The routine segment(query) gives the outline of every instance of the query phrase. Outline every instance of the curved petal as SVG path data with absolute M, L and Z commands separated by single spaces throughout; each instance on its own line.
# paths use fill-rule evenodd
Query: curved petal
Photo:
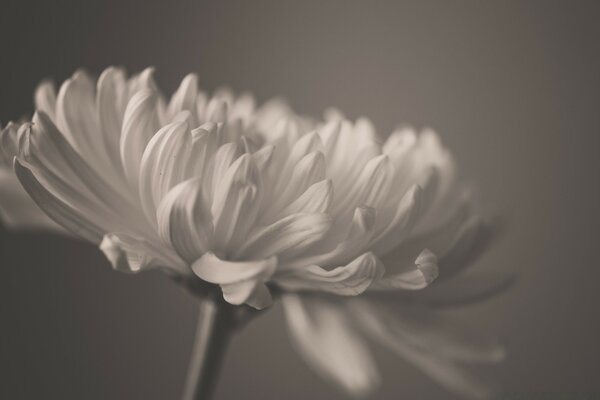
M 56 101 L 57 97 L 56 90 L 54 83 L 48 80 L 43 80 L 38 86 L 35 91 L 34 100 L 35 108 L 46 113 L 50 118 L 55 119 L 56 107 Z
M 113 267 L 117 270 L 124 272 L 135 273 L 154 268 L 160 268 L 174 271 L 179 274 L 186 275 L 190 275 L 190 270 L 179 258 L 166 248 L 159 248 L 145 239 L 136 237 L 122 233 L 108 233 L 103 238 L 99 246 Z
M 282 296 L 282 301 L 292 343 L 301 357 L 323 377 L 338 385 L 353 396 L 364 396 L 373 391 L 380 384 L 380 376 L 371 353 L 364 340 L 355 332 L 348 319 L 343 308 L 328 302 L 290 294 Z
M 156 209 L 159 203 L 169 190 L 184 179 L 185 165 L 190 153 L 191 135 L 186 121 L 179 121 L 167 125 L 159 130 L 149 142 L 142 157 L 140 169 L 139 185 L 140 197 L 143 208 L 149 221 L 156 223 Z
M 275 217 L 275 219 L 280 219 L 286 216 L 296 213 L 328 213 L 333 197 L 333 185 L 331 179 L 326 179 L 313 184 L 302 194 Z
M 393 271 L 375 282 L 369 289 L 372 290 L 391 290 L 395 289 L 416 290 L 422 289 L 426 287 L 434 280 L 438 277 L 437 257 L 430 250 L 426 249 L 422 251 L 413 264 L 401 267 L 401 269 L 398 268 L 388 269 Z
M 26 229 L 47 230 L 57 232 L 64 233 L 63 229 L 48 217 L 35 203 L 23 188 L 13 171 L 1 168 L 0 171 L 0 219 L 8 228 L 15 229 Z
M 272 299 L 270 293 L 264 284 L 274 273 L 277 265 L 277 259 L 273 257 L 266 259 L 254 261 L 247 261 L 239 262 L 223 260 L 218 257 L 213 253 L 210 252 L 205 254 L 193 263 L 191 267 L 193 272 L 202 279 L 208 282 L 218 284 L 221 286 L 225 300 L 232 304 L 237 305 L 245 303 L 255 308 L 261 309 L 271 304 Z
M 236 258 L 242 257 L 250 259 L 259 259 L 269 257 L 273 255 L 280 257 L 290 257 L 300 252 L 322 239 L 331 226 L 332 220 L 330 216 L 326 214 L 314 213 L 307 214 L 303 213 L 297 213 L 284 218 L 266 227 L 251 233 L 246 243 L 240 247 L 239 251 L 234 254 Z
M 311 265 L 286 270 L 280 274 L 276 274 L 272 279 L 277 285 L 288 291 L 317 291 L 346 296 L 355 296 L 360 294 L 366 290 L 371 284 L 375 280 L 379 279 L 383 274 L 383 266 L 375 256 L 371 253 L 365 253 L 346 265 L 327 270 L 317 265 Z
M 36 204 L 53 220 L 78 236 L 83 238 L 93 243 L 99 243 L 105 230 L 97 225 L 91 220 L 87 219 L 85 215 L 66 204 L 44 188 L 38 181 L 30 170 L 22 166 L 17 159 L 15 162 L 15 173 L 24 188 Z
M 212 216 L 203 196 L 201 178 L 196 178 L 185 181 L 171 189 L 161 202 L 157 211 L 158 231 L 159 235 L 165 242 L 170 244 L 180 256 L 190 263 L 208 251 L 213 229 L 212 222 Z
M 154 92 L 147 90 L 143 90 L 132 96 L 128 103 L 124 114 L 119 146 L 122 165 L 126 176 L 130 183 L 137 187 L 138 183 L 141 161 L 145 150 L 148 143 L 161 126 L 156 111 L 157 96 Z
M 127 92 L 125 71 L 119 68 L 111 67 L 105 69 L 98 80 L 96 98 L 96 108 L 101 136 L 103 140 L 105 150 L 112 164 L 120 173 L 120 177 L 122 177 L 120 150 L 120 142 L 121 130 L 126 103 Z

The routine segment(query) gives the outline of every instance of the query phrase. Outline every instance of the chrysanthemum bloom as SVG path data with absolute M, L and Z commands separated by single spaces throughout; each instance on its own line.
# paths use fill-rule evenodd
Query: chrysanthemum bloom
M 208 288 L 219 286 L 225 302 L 261 309 L 271 305 L 275 293 L 282 298 L 295 346 L 321 373 L 354 394 L 363 395 L 375 387 L 379 378 L 363 337 L 375 338 L 452 390 L 469 397 L 485 397 L 486 389 L 456 367 L 455 361 L 497 361 L 502 354 L 496 345 L 452 340 L 437 329 L 436 321 L 417 322 L 407 310 L 403 318 L 391 318 L 387 308 L 406 309 L 444 301 L 452 282 L 435 285 L 419 296 L 414 292 L 426 287 L 440 275 L 439 282 L 458 274 L 485 243 L 485 226 L 469 207 L 464 191 L 456 184 L 453 159 L 432 131 L 397 130 L 383 144 L 366 118 L 351 123 L 335 112 L 323 124 L 297 116 L 279 101 L 256 108 L 250 96 L 235 97 L 224 91 L 210 98 L 197 89 L 197 77 L 188 74 L 168 103 L 156 88 L 149 69 L 128 80 L 120 69 L 108 68 L 96 84 L 80 71 L 62 85 L 57 96 L 49 83 L 42 84 L 35 95 L 37 110 L 32 122 L 16 134 L 2 135 L 14 141 L 4 148 L 16 149 L 15 173 L 35 202 L 54 220 L 76 235 L 98 244 L 116 269 L 132 273 L 158 267 L 186 282 L 200 281 Z M 493 292 L 499 286 L 469 286 L 459 279 L 455 302 Z

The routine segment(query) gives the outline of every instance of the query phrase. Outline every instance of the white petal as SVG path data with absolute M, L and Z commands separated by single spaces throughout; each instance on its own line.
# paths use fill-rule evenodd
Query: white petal
M 251 233 L 248 240 L 235 254 L 235 258 L 259 259 L 277 255 L 281 258 L 289 257 L 302 252 L 305 249 L 322 239 L 330 228 L 332 223 L 331 217 L 326 214 L 315 213 L 309 214 L 297 213 L 284 218 L 264 228 L 258 229 Z
M 174 122 L 160 129 L 154 137 L 150 140 L 142 157 L 139 182 L 140 190 L 140 197 L 144 211 L 150 221 L 156 222 L 156 209 L 159 203 L 169 190 L 184 179 L 186 162 L 190 153 L 191 136 L 186 122 Z
M 94 84 L 88 75 L 81 71 L 77 71 L 72 78 L 65 81 L 61 87 L 57 98 L 56 115 L 56 125 L 75 149 L 92 165 L 99 170 L 106 169 L 108 162 L 99 125 L 98 116 L 96 110 Z
M 46 230 L 61 233 L 65 233 L 63 229 L 46 215 L 35 203 L 23 188 L 13 171 L 7 168 L 0 169 L 0 219 L 5 226 L 10 229 L 27 230 L 33 229 L 38 230 Z
M 373 239 L 372 244 L 373 251 L 377 254 L 385 254 L 395 247 L 409 236 L 418 219 L 421 214 L 421 188 L 415 184 L 402 198 L 399 202 L 394 215 L 385 228 Z
M 330 179 L 326 179 L 313 184 L 301 195 L 284 209 L 276 218 L 281 218 L 296 213 L 328 213 L 333 197 L 333 185 Z
M 293 345 L 301 357 L 323 377 L 338 385 L 353 396 L 362 397 L 373 391 L 380 384 L 380 377 L 370 351 L 365 342 L 353 329 L 342 307 L 328 302 L 305 298 L 287 293 L 281 298 Z
M 145 90 L 137 93 L 129 100 L 125 112 L 120 140 L 120 152 L 122 164 L 126 175 L 130 183 L 136 187 L 138 183 L 141 160 L 147 145 L 150 140 L 160 128 L 158 117 L 156 111 L 156 105 L 157 97 L 153 92 Z
M 25 126 L 26 130 L 20 148 L 19 160 L 24 162 L 35 174 L 37 179 L 52 193 L 95 220 L 99 220 L 104 224 L 115 224 L 119 227 L 126 227 L 139 214 L 128 199 L 116 191 L 101 178 L 96 173 L 70 145 L 64 138 L 51 121 L 43 112 L 36 112 L 31 126 Z
M 417 258 L 413 264 L 391 266 L 393 261 L 389 261 L 389 265 L 385 263 L 388 273 L 374 283 L 369 289 L 376 290 L 391 290 L 395 289 L 416 290 L 425 288 L 438 277 L 437 256 L 425 248 Z
M 212 216 L 203 196 L 202 191 L 202 183 L 200 178 L 195 178 L 181 183 L 171 189 L 161 202 L 157 211 L 158 231 L 161 238 L 172 246 L 179 255 L 187 261 L 191 263 L 208 250 L 212 233 Z
M 301 158 L 294 168 L 290 178 L 277 194 L 274 201 L 269 206 L 266 213 L 261 219 L 261 221 L 271 222 L 278 213 L 296 199 L 313 184 L 322 180 L 325 178 L 325 159 L 323 155 L 320 151 L 314 151 Z
M 168 111 L 171 116 L 174 116 L 181 111 L 185 110 L 189 111 L 193 115 L 195 115 L 196 107 L 196 99 L 198 91 L 198 78 L 196 74 L 188 74 L 182 81 L 179 87 L 171 99 L 168 107 Z M 195 116 L 193 121 L 196 121 Z
M 255 221 L 260 203 L 260 183 L 258 179 L 258 171 L 249 154 L 244 154 L 233 163 L 222 178 L 215 192 L 211 210 L 214 222 L 214 249 L 225 251 L 232 248 L 237 249 L 244 239 Z
M 393 170 L 388 158 L 386 155 L 380 155 L 370 160 L 367 164 L 348 194 L 339 201 L 334 203 L 333 207 L 334 213 L 346 214 L 355 207 L 361 205 L 365 205 L 373 207 L 377 209 L 384 201 L 390 189 L 391 180 L 393 176 Z
M 273 274 L 276 268 L 277 262 L 275 257 L 263 260 L 238 262 L 223 260 L 209 252 L 204 255 L 192 264 L 191 268 L 195 274 L 205 281 L 212 283 L 219 284 L 222 288 L 225 300 L 232 304 L 237 305 L 246 303 L 252 307 L 260 309 L 270 305 L 272 299 L 270 294 L 264 284 Z
M 213 253 L 210 252 L 205 254 L 193 263 L 191 268 L 197 276 L 208 282 L 218 284 L 230 284 L 237 283 L 258 278 L 265 279 L 270 277 L 276 269 L 277 261 L 275 257 L 254 261 L 234 261 L 222 260 Z
M 213 198 L 218 188 L 221 184 L 221 182 L 227 171 L 232 164 L 241 154 L 240 148 L 237 143 L 233 142 L 234 143 L 227 143 L 219 147 L 213 159 L 211 167 L 212 169 L 212 173 L 209 181 L 208 179 L 206 185 L 210 191 L 207 194 L 214 204 Z
M 100 248 L 104 253 L 115 269 L 123 272 L 136 273 L 145 270 L 156 268 L 161 268 L 172 271 L 182 275 L 190 275 L 189 268 L 177 256 L 173 254 L 166 248 L 160 248 L 143 238 L 131 236 L 123 233 L 107 233 L 100 244 Z
M 31 198 L 48 216 L 51 219 L 76 235 L 85 239 L 93 243 L 99 243 L 104 232 L 103 228 L 95 224 L 95 222 L 87 218 L 85 214 L 81 213 L 57 198 L 40 184 L 30 170 L 24 167 L 16 159 L 15 164 L 15 173 L 21 183 Z M 32 209 L 39 213 L 39 210 Z
M 309 265 L 286 270 L 280 274 L 277 274 L 273 279 L 278 285 L 288 291 L 320 291 L 337 295 L 354 296 L 362 293 L 370 286 L 372 282 L 380 277 L 383 273 L 383 266 L 375 256 L 371 253 L 365 253 L 346 265 L 327 270 L 317 265 Z
M 292 260 L 282 265 L 282 268 L 295 268 L 313 264 L 324 266 L 335 266 L 345 264 L 364 252 L 372 236 L 375 223 L 376 213 L 374 209 L 370 207 L 358 207 L 354 210 L 354 214 L 350 224 L 329 235 L 329 240 L 323 240 L 313 252 L 314 254 Z M 331 249 L 332 245 L 327 242 L 333 242 L 333 249 Z M 339 241 L 340 238 L 344 238 L 343 240 Z
M 57 99 L 56 90 L 54 84 L 50 81 L 42 81 L 38 86 L 35 91 L 34 97 L 34 101 L 36 109 L 45 112 L 51 119 L 55 120 L 56 106 L 56 97 Z
M 393 329 L 388 326 L 394 321 L 387 317 L 382 317 L 371 307 L 364 308 L 354 307 L 355 315 L 362 320 L 362 326 L 366 333 L 370 334 L 374 339 L 418 368 L 448 390 L 460 396 L 470 399 L 489 399 L 491 394 L 489 389 L 453 362 L 439 354 L 435 352 L 417 345 L 410 341 L 402 329 Z
M 121 165 L 120 150 L 120 139 L 126 100 L 126 83 L 125 72 L 121 69 L 110 67 L 103 72 L 98 80 L 97 88 L 96 101 L 97 112 L 102 136 L 106 151 L 112 163 L 116 166 Z

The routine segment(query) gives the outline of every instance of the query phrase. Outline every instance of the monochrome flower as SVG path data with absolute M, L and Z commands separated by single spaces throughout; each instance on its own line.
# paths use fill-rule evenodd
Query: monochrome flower
M 153 81 L 151 68 L 129 78 L 120 68 L 107 68 L 96 83 L 81 70 L 63 84 L 57 94 L 48 81 L 39 86 L 35 96 L 37 110 L 30 124 L 3 130 L 2 145 L 9 155 L 16 155 L 15 172 L 26 191 L 52 219 L 76 235 L 99 245 L 115 269 L 132 273 L 156 267 L 184 279 L 195 277 L 220 287 L 227 303 L 263 309 L 272 303 L 274 294 L 281 296 L 294 343 L 306 360 L 322 373 L 352 393 L 362 395 L 375 388 L 379 377 L 364 339 L 368 337 L 390 348 L 455 392 L 475 398 L 486 396 L 485 388 L 456 368 L 455 361 L 498 361 L 502 353 L 496 344 L 477 345 L 444 335 L 435 322 L 421 323 L 409 317 L 412 312 L 440 304 L 474 301 L 496 292 L 506 281 L 465 278 L 461 272 L 489 241 L 488 227 L 472 209 L 467 191 L 456 183 L 454 160 L 433 131 L 400 128 L 383 141 L 367 118 L 349 121 L 338 111 L 328 111 L 324 123 L 296 115 L 284 102 L 274 100 L 257 107 L 252 97 L 220 90 L 211 97 L 198 89 L 196 75 L 188 75 L 168 102 Z M 418 295 L 416 291 L 430 285 L 440 275 L 437 283 Z M 399 317 L 390 308 L 408 311 Z

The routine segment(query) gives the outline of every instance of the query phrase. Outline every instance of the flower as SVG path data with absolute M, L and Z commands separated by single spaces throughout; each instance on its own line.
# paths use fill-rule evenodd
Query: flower
M 120 68 L 107 68 L 96 83 L 81 70 L 63 84 L 57 95 L 51 83 L 40 84 L 35 96 L 37 110 L 31 123 L 3 135 L 3 148 L 16 155 L 15 172 L 26 191 L 51 218 L 76 235 L 97 244 L 117 270 L 133 272 L 156 268 L 185 279 L 194 277 L 219 286 L 227 303 L 263 309 L 273 302 L 273 293 L 281 294 L 296 348 L 321 372 L 356 395 L 369 392 L 379 378 L 362 336 L 372 337 L 429 373 L 455 392 L 481 398 L 485 389 L 455 368 L 455 360 L 495 361 L 501 353 L 495 344 L 473 349 L 469 342 L 455 344 L 430 324 L 408 318 L 391 318 L 387 308 L 398 304 L 411 310 L 442 298 L 450 283 L 442 282 L 418 298 L 414 293 L 434 282 L 441 270 L 440 282 L 459 274 L 485 243 L 486 224 L 471 209 L 465 190 L 456 184 L 454 160 L 431 129 L 418 134 L 410 128 L 399 129 L 382 142 L 368 118 L 349 121 L 339 112 L 329 111 L 325 123 L 297 115 L 281 101 L 270 101 L 258 108 L 250 95 L 237 96 L 222 90 L 211 97 L 198 90 L 196 75 L 187 75 L 168 102 L 154 83 L 151 68 L 129 78 Z M 499 287 L 495 280 L 491 285 L 467 287 L 454 298 L 455 302 L 492 293 Z

